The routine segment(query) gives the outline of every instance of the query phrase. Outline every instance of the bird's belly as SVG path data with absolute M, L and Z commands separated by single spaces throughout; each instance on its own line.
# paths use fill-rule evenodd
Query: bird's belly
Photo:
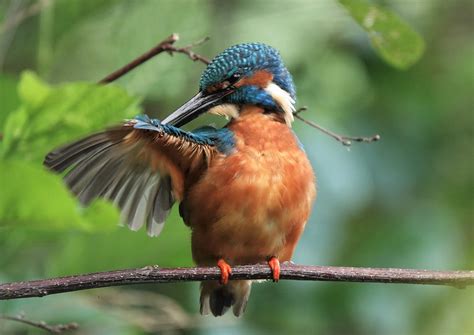
M 231 264 L 241 264 L 261 262 L 272 256 L 278 257 L 283 261 L 290 259 L 295 245 L 303 229 L 309 213 L 314 194 L 314 183 L 312 170 L 304 153 L 298 149 L 293 151 L 282 152 L 276 151 L 256 151 L 248 150 L 224 157 L 214 162 L 200 181 L 190 190 L 186 205 L 189 212 L 188 224 L 192 227 L 192 246 L 194 259 L 200 265 L 214 264 L 217 258 L 223 258 Z

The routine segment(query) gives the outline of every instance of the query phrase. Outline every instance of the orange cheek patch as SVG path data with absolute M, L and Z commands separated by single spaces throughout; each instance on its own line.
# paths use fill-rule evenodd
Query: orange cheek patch
M 273 76 L 270 72 L 263 70 L 258 70 L 250 77 L 246 77 L 242 79 L 235 84 L 235 87 L 239 87 L 247 85 L 251 85 L 256 86 L 263 88 L 264 88 L 273 80 Z

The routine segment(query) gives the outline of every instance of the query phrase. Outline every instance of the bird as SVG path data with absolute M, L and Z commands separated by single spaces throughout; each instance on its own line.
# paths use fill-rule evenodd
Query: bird
M 231 280 L 233 266 L 266 262 L 271 269 L 273 282 L 280 280 L 280 262 L 291 261 L 294 250 L 308 220 L 316 195 L 315 174 L 303 147 L 292 128 L 296 99 L 296 91 L 292 76 L 275 48 L 263 43 L 243 43 L 229 47 L 215 57 L 202 73 L 197 94 L 162 120 L 141 115 L 51 151 L 45 158 L 44 166 L 57 173 L 63 173 L 65 184 L 85 207 L 97 198 L 109 199 L 120 208 L 122 223 L 137 231 L 145 225 L 149 236 L 158 236 L 174 203 L 179 202 L 179 212 L 184 222 L 191 229 L 191 247 L 193 259 L 198 266 L 219 266 L 221 280 L 201 282 L 200 314 L 220 316 L 231 308 L 235 316 L 242 315 L 247 305 L 252 282 L 248 280 Z M 215 114 L 227 117 L 228 123 L 221 128 L 206 126 L 190 131 L 183 130 L 182 126 L 205 113 Z

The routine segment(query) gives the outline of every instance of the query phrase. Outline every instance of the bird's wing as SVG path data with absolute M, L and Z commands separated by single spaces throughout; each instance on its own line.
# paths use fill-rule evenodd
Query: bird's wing
M 161 124 L 159 120 L 141 116 L 127 122 L 121 126 L 92 135 L 73 143 L 57 149 L 47 155 L 44 162 L 45 166 L 56 172 L 68 171 L 65 177 L 65 182 L 84 206 L 99 197 L 111 200 L 121 208 L 121 219 L 133 230 L 138 230 L 146 223 L 148 235 L 156 236 L 161 232 L 166 218 L 174 202 L 182 199 L 187 176 L 206 167 L 215 155 L 221 153 L 218 137 L 206 134 L 187 132 L 173 126 Z

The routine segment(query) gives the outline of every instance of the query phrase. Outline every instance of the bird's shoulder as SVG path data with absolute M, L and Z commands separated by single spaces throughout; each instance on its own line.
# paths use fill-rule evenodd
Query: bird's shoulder
M 216 147 L 218 151 L 224 154 L 230 154 L 234 150 L 235 146 L 235 135 L 233 131 L 226 127 L 222 128 L 217 128 L 210 126 L 204 126 L 196 129 L 189 133 L 193 137 L 200 142 L 209 143 Z

